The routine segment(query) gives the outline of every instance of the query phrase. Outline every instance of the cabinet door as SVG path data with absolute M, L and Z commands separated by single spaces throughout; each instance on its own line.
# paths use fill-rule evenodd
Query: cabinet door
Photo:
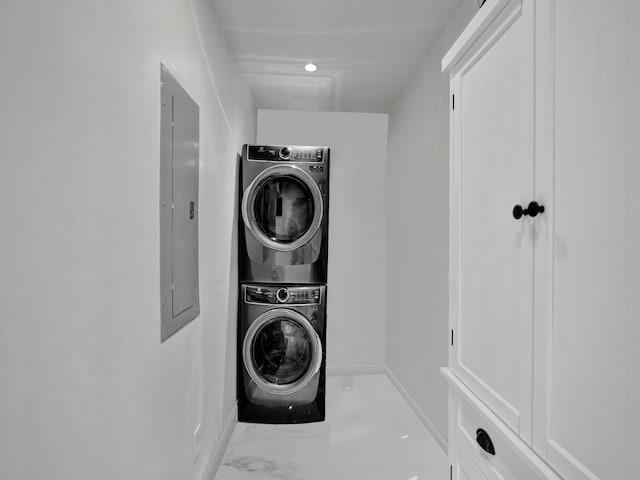
M 537 189 L 542 200 L 549 207 L 542 217 L 536 251 L 535 433 L 534 449 L 567 480 L 613 480 L 638 478 L 640 467 L 640 313 L 640 216 L 638 200 L 640 189 L 640 160 L 637 153 L 640 130 L 640 31 L 636 25 L 640 14 L 640 2 L 621 0 L 538 0 L 539 52 L 553 52 L 542 57 L 538 69 L 539 98 L 554 99 L 550 106 L 541 105 L 537 153 Z
M 452 118 L 450 297 L 451 348 L 449 362 L 451 370 L 468 386 L 515 432 L 529 444 L 531 432 L 533 219 L 527 216 L 515 221 L 512 211 L 515 204 L 526 206 L 533 198 L 533 124 L 534 120 L 533 53 L 533 2 L 510 1 L 453 69 L 451 79 L 455 103 Z

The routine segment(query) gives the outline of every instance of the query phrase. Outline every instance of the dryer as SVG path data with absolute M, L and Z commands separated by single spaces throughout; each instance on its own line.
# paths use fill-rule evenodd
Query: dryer
M 243 422 L 281 424 L 319 422 L 325 419 L 325 383 L 326 285 L 274 285 L 242 284 L 240 290 L 238 341 L 238 421 Z
M 326 283 L 327 275 L 329 200 L 329 163 L 330 149 L 326 147 L 302 146 L 272 146 L 244 145 L 241 166 L 241 211 L 239 256 L 240 282 L 291 283 Z

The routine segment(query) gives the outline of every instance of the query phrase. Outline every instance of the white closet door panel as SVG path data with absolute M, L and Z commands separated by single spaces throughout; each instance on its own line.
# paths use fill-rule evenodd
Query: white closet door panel
M 497 19 L 503 25 L 486 34 L 483 45 L 467 56 L 466 62 L 454 76 L 455 109 L 454 114 L 454 199 L 452 219 L 457 228 L 452 239 L 457 258 L 453 259 L 452 266 L 458 269 L 454 289 L 458 292 L 451 312 L 454 323 L 454 342 L 450 364 L 453 371 L 493 410 L 517 433 L 530 443 L 531 397 L 533 219 L 526 217 L 516 221 L 511 214 L 515 204 L 525 206 L 533 199 L 533 4 L 525 1 L 521 8 Z
M 554 223 L 543 226 L 551 231 L 552 258 L 550 268 L 541 265 L 538 287 L 553 289 L 544 296 L 550 303 L 547 319 L 542 316 L 547 363 L 540 363 L 546 373 L 535 389 L 545 393 L 536 397 L 544 402 L 538 430 L 543 438 L 534 440 L 535 449 L 567 480 L 613 480 L 637 477 L 640 467 L 640 416 L 637 411 L 640 400 L 640 313 L 640 214 L 637 200 L 640 189 L 638 142 L 640 135 L 640 38 L 636 23 L 640 15 L 640 3 L 621 0 L 564 0 L 540 2 L 550 6 L 555 57 L 552 62 L 555 96 L 554 114 L 555 132 L 552 156 L 537 161 L 553 163 L 546 170 L 553 172 L 554 182 L 538 182 L 540 195 L 554 200 L 549 206 Z

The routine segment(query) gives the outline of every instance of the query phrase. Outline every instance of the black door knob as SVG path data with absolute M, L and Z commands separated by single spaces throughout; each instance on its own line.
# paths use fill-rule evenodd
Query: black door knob
M 486 431 L 482 429 L 477 429 L 476 434 L 476 440 L 479 445 L 483 450 L 492 455 L 495 455 L 495 449 L 493 445 L 492 441 L 490 437 Z
M 524 210 L 520 205 L 515 205 L 513 209 L 513 217 L 518 220 L 519 219 L 523 216 Z
M 545 207 L 543 205 L 539 205 L 536 201 L 533 201 L 529 203 L 529 204 L 526 211 L 524 212 L 523 213 L 532 217 L 534 217 L 544 212 L 545 211 Z
M 535 201 L 531 201 L 526 209 L 524 209 L 519 205 L 515 205 L 513 209 L 513 216 L 515 219 L 519 219 L 523 216 L 535 217 L 539 214 L 543 213 L 545 211 L 545 207 L 539 204 Z

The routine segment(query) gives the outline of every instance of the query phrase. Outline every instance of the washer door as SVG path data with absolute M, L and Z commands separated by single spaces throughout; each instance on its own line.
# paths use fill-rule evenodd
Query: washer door
M 319 370 L 322 362 L 322 345 L 319 336 L 307 318 L 293 310 L 281 308 L 267 311 L 258 317 L 250 326 L 243 341 L 243 357 L 245 368 L 257 386 L 270 393 L 282 395 L 294 393 L 306 386 Z
M 242 213 L 244 222 L 259 242 L 271 249 L 284 252 L 294 250 L 304 245 L 314 236 L 321 224 L 323 213 L 323 199 L 318 185 L 308 173 L 298 167 L 290 165 L 277 165 L 262 171 L 246 189 L 243 196 Z

